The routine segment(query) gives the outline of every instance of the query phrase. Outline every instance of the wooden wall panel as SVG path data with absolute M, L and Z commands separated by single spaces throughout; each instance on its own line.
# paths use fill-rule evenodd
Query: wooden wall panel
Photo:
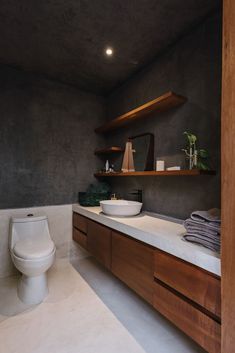
M 222 353 L 231 353 L 235 352 L 235 0 L 224 0 L 223 5 L 223 67 L 222 90 Z

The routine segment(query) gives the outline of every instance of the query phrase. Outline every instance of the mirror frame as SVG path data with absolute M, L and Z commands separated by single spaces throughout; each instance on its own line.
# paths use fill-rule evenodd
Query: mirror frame
M 150 136 L 149 147 L 147 153 L 147 157 L 145 163 L 144 171 L 153 171 L 154 169 L 154 134 L 150 133 L 143 133 L 141 134 L 129 137 L 128 140 L 132 141 L 132 143 L 135 138 L 146 136 Z

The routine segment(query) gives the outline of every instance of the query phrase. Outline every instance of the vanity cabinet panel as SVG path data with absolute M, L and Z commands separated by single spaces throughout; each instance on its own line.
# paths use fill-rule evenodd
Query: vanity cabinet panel
M 220 279 L 216 276 L 187 262 L 165 252 L 91 220 L 78 214 L 73 213 L 73 239 L 90 252 L 99 262 L 112 271 L 112 273 L 127 285 L 150 304 L 158 311 L 194 340 L 209 353 L 220 353 L 221 326 L 220 323 L 221 310 Z
M 159 250 L 155 250 L 154 261 L 154 277 L 158 279 L 207 310 L 217 317 L 221 317 L 221 286 L 219 278 L 195 266 L 173 256 Z
M 87 227 L 88 219 L 74 212 L 73 215 L 73 227 L 77 228 L 78 229 L 82 232 L 86 234 L 87 232 Z
M 221 325 L 202 312 L 179 296 L 170 290 L 158 283 L 154 283 L 154 299 L 153 304 L 156 309 L 163 315 L 194 340 L 209 353 L 220 353 L 220 347 Z
M 154 278 L 153 276 L 154 270 L 153 266 L 154 262 L 154 249 L 147 245 L 125 236 L 117 232 L 112 231 L 112 262 L 111 269 L 114 275 L 115 275 L 124 282 L 137 293 L 147 301 L 152 304 L 153 302 L 153 290 Z
M 73 228 L 73 240 L 75 241 L 84 248 L 86 249 L 87 247 L 87 235 L 83 233 L 79 230 L 74 227 Z
M 101 263 L 107 268 L 110 269 L 111 265 L 111 231 L 110 229 L 95 222 L 88 219 L 87 245 L 87 248 L 90 253 Z

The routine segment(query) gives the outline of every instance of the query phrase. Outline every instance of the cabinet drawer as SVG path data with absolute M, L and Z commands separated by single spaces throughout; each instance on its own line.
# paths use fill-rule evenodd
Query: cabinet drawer
M 87 246 L 89 252 L 101 263 L 110 270 L 111 264 L 111 230 L 108 228 L 90 220 L 88 220 Z
M 73 227 L 73 240 L 80 244 L 80 245 L 86 249 L 87 247 L 87 238 L 86 234 L 83 233 L 77 229 Z
M 215 321 L 205 314 L 177 295 L 158 283 L 154 283 L 154 307 L 163 315 L 194 340 L 202 347 L 207 351 L 211 353 L 220 353 L 220 342 L 221 328 L 220 324 Z
M 156 249 L 154 259 L 154 277 L 158 279 L 182 294 L 191 300 L 203 307 L 210 312 L 218 317 L 221 317 L 221 308 L 220 279 L 215 276 L 208 273 L 195 266 L 168 254 Z
M 73 226 L 80 230 L 81 231 L 86 234 L 87 232 L 87 218 L 84 217 L 74 212 L 73 215 Z
M 153 290 L 154 278 L 153 274 L 154 250 L 149 246 L 134 240 L 112 230 L 112 264 L 111 269 L 114 274 L 148 302 L 152 304 L 153 300 Z

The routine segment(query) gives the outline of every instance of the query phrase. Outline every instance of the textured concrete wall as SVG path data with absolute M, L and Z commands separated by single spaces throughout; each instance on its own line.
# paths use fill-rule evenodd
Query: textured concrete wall
M 104 102 L 102 98 L 82 92 L 72 87 L 41 79 L 34 75 L 25 73 L 2 66 L 0 70 L 1 83 L 0 88 L 0 208 L 11 208 L 72 203 L 77 201 L 77 192 L 85 190 L 88 184 L 93 181 L 93 173 L 98 167 L 100 162 L 94 155 L 94 150 L 96 146 L 102 143 L 102 138 L 94 133 L 94 128 L 103 122 L 104 114 Z
M 220 125 L 221 61 L 221 26 L 220 15 L 208 20 L 201 26 L 189 34 L 163 54 L 150 66 L 108 97 L 108 114 L 111 119 L 169 90 L 173 90 L 188 97 L 188 102 L 183 106 L 160 115 L 153 114 L 143 121 L 124 129 L 107 139 L 107 144 L 124 143 L 128 136 L 142 132 L 154 132 L 156 145 L 155 156 L 165 158 L 168 165 L 183 164 L 184 160 L 180 151 L 184 144 L 183 131 L 188 130 L 196 133 L 199 137 L 201 147 L 209 148 L 212 158 L 212 165 L 218 172 L 217 177 L 205 177 L 136 178 L 114 179 L 112 183 L 113 189 L 126 197 L 129 190 L 136 188 L 143 188 L 145 209 L 184 218 L 194 209 L 204 209 L 220 205 Z M 12 208 L 71 203 L 77 201 L 77 191 L 85 189 L 90 182 L 94 181 L 92 172 L 99 169 L 101 161 L 93 154 L 94 148 L 104 146 L 104 137 L 94 134 L 94 128 L 103 123 L 105 103 L 102 98 L 82 92 L 72 87 L 41 79 L 34 75 L 25 73 L 2 66 L 0 70 L 1 83 L 0 90 L 0 208 Z
M 143 132 L 153 132 L 155 136 L 155 156 L 166 159 L 167 166 L 184 165 L 184 158 L 180 150 L 184 145 L 184 138 L 182 134 L 186 129 L 198 135 L 201 148 L 206 148 L 210 151 L 212 167 L 217 170 L 217 176 L 183 177 L 169 177 L 121 178 L 111 180 L 113 189 L 122 195 L 127 197 L 127 192 L 133 188 L 140 188 L 144 190 L 144 203 L 145 209 L 170 215 L 184 218 L 193 210 L 220 206 L 220 106 L 221 84 L 221 16 L 217 15 L 209 19 L 205 23 L 189 34 L 163 54 L 149 67 L 139 74 L 135 76 L 111 95 L 108 100 L 108 106 L 109 118 L 112 119 L 119 115 L 156 97 L 167 91 L 172 90 L 187 97 L 189 101 L 183 106 L 163 114 L 153 114 L 140 122 L 132 125 L 127 129 L 120 129 L 113 138 L 108 138 L 110 144 L 122 144 L 129 136 Z

